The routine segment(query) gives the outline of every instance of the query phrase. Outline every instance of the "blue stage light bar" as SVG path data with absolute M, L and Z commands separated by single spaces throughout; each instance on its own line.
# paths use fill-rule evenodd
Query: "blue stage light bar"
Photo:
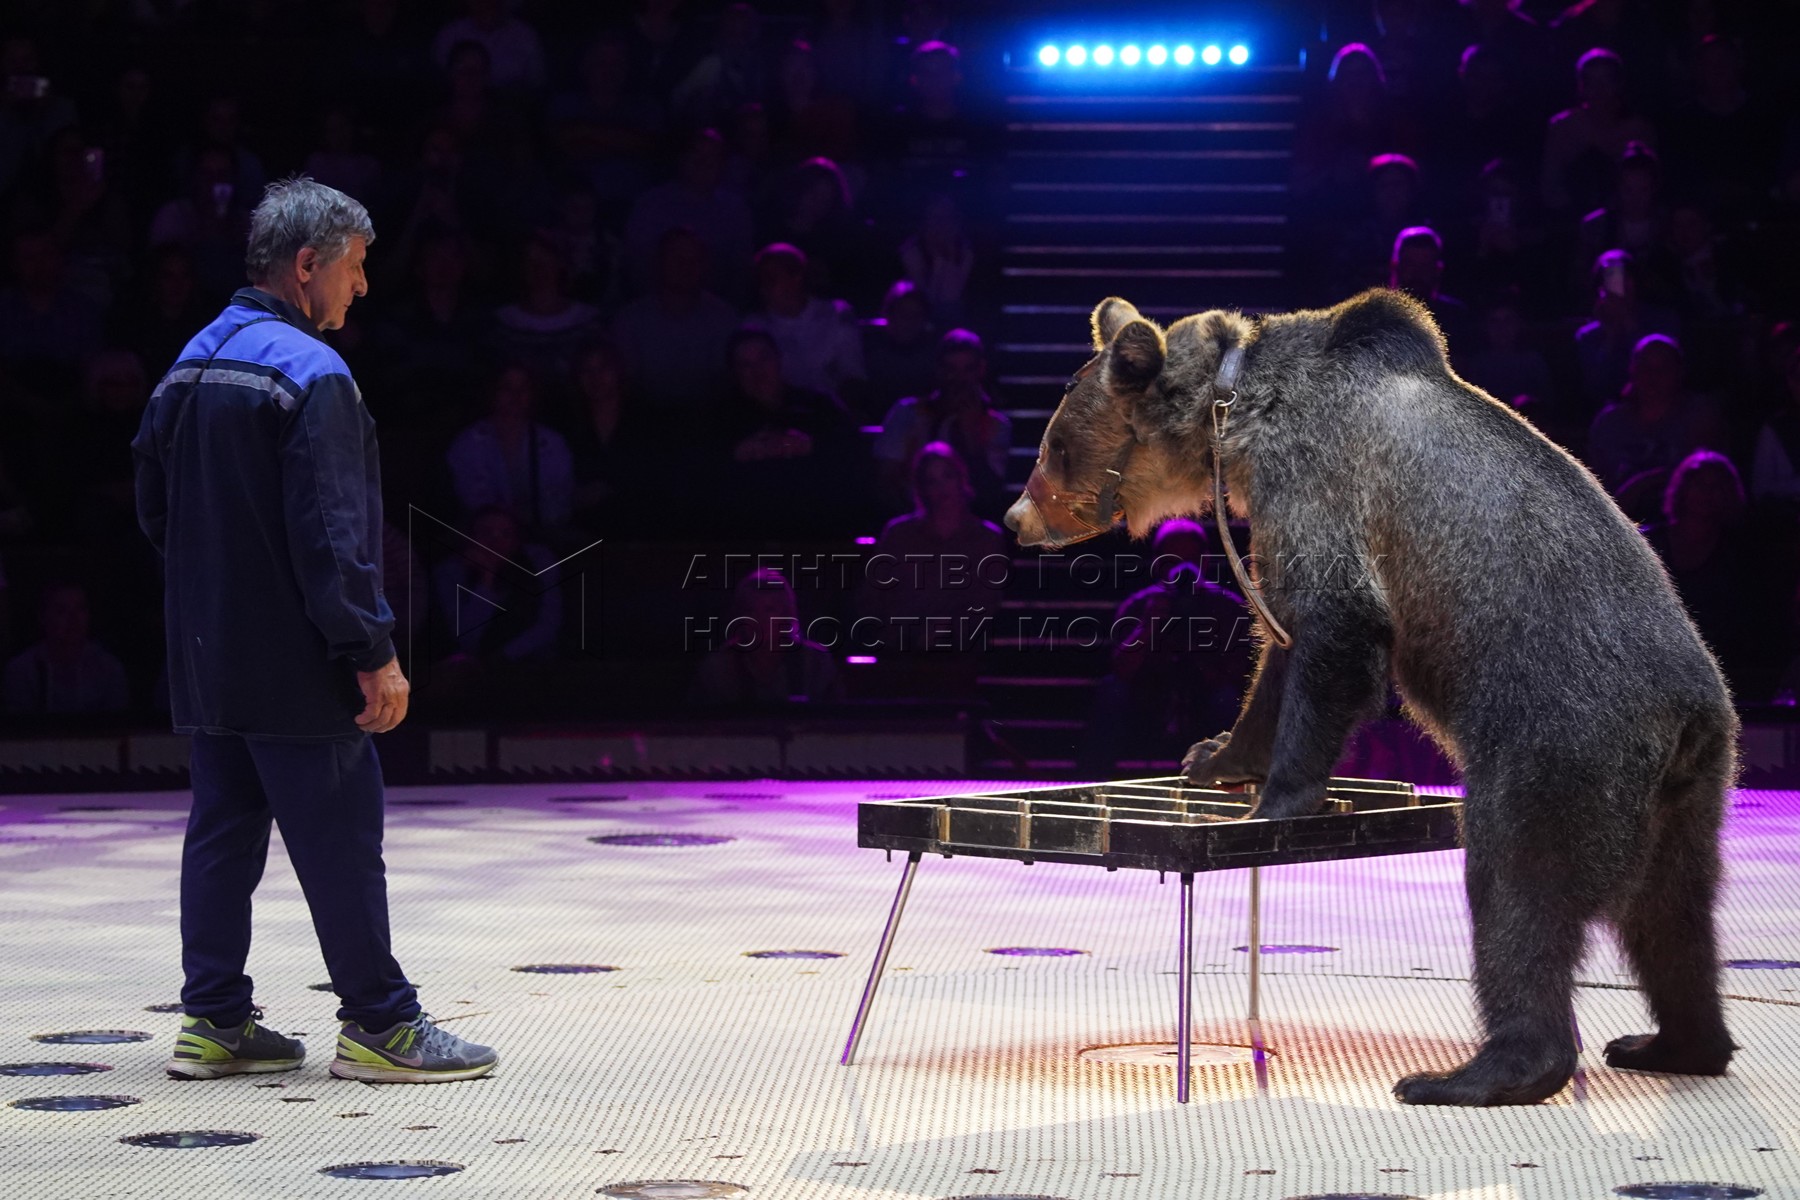
M 1216 67 L 1227 61 L 1235 66 L 1244 66 L 1250 58 L 1250 47 L 1244 43 L 1212 42 L 1152 43 L 1147 46 L 1131 41 L 1120 45 L 1107 40 L 1096 44 L 1047 42 L 1039 43 L 1033 52 L 1039 67 L 1044 69 L 1093 67 L 1108 68 L 1115 65 L 1126 68 L 1135 68 L 1141 65 L 1156 68 L 1172 65 L 1189 69 L 1198 63 L 1208 67 Z

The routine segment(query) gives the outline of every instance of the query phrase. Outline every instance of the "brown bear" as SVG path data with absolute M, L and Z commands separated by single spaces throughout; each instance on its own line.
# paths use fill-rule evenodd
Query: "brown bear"
M 1718 994 L 1714 917 L 1722 810 L 1734 774 L 1737 721 L 1724 680 L 1650 547 L 1588 471 L 1513 411 L 1453 374 L 1429 313 L 1402 293 L 1374 290 L 1329 309 L 1255 318 L 1216 309 L 1159 328 L 1120 299 L 1102 301 L 1092 316 L 1094 356 L 1075 373 L 1044 435 L 1029 488 L 1006 516 L 1022 545 L 1059 546 L 1124 522 L 1139 537 L 1165 517 L 1211 509 L 1216 449 L 1234 510 L 1248 519 L 1266 607 L 1262 656 L 1232 731 L 1196 744 L 1183 766 L 1193 781 L 1262 781 L 1256 817 L 1287 818 L 1315 813 L 1348 735 L 1384 701 L 1391 678 L 1413 717 L 1457 763 L 1466 786 L 1463 825 L 1478 1007 L 1486 1036 L 1471 1059 L 1452 1071 L 1406 1076 L 1394 1090 L 1407 1103 L 1484 1105 L 1538 1102 L 1565 1086 L 1577 1061 L 1569 1017 L 1574 974 L 1591 920 L 1611 922 L 1641 984 L 1658 1031 L 1613 1040 L 1605 1058 L 1614 1068 L 1721 1075 L 1733 1053 Z

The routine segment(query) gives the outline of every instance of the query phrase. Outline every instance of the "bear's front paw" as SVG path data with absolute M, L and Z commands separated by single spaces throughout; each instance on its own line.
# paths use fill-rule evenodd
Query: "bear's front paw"
M 1226 731 L 1190 746 L 1182 762 L 1183 775 L 1189 782 L 1198 784 L 1231 783 L 1258 781 L 1264 776 L 1262 772 L 1246 769 L 1229 754 L 1232 732 Z
M 1616 1038 L 1605 1047 L 1604 1057 L 1608 1065 L 1615 1068 L 1658 1073 L 1717 1076 L 1725 1073 L 1736 1047 L 1727 1041 L 1717 1045 L 1675 1042 L 1662 1034 L 1640 1034 Z

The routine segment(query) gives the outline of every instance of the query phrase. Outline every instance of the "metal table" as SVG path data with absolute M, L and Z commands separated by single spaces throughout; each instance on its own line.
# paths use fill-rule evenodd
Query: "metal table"
M 1246 819 L 1257 798 L 1255 787 L 1227 790 L 1194 787 L 1174 776 L 1107 783 L 865 802 L 858 809 L 858 846 L 906 853 L 906 864 L 840 1063 L 852 1066 L 922 855 L 933 854 L 1071 863 L 1176 873 L 1180 880 L 1177 1100 L 1186 1104 L 1189 1092 L 1193 949 L 1193 886 L 1196 873 L 1237 868 L 1249 869 L 1248 1028 L 1259 1087 L 1267 1088 L 1266 1052 L 1260 1019 L 1261 931 L 1261 867 L 1457 848 L 1461 800 L 1420 796 L 1412 784 L 1336 777 L 1328 782 L 1326 808 L 1318 815 L 1278 820 Z

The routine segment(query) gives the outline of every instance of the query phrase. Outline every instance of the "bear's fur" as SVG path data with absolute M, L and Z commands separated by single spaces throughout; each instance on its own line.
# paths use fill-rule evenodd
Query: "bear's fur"
M 1453 375 L 1430 315 L 1402 293 L 1373 290 L 1328 310 L 1252 318 L 1213 310 L 1159 328 L 1122 300 L 1107 299 L 1093 313 L 1095 357 L 1079 370 L 1043 435 L 1036 490 L 1062 499 L 1042 506 L 1023 496 L 1006 517 L 1024 545 L 1059 545 L 1089 534 L 1108 477 L 1131 534 L 1145 536 L 1162 518 L 1211 508 L 1214 379 L 1229 348 L 1244 349 L 1222 445 L 1231 506 L 1249 519 L 1268 606 L 1294 639 L 1290 650 L 1267 643 L 1234 729 L 1193 747 L 1184 768 L 1195 781 L 1262 780 L 1259 817 L 1313 814 L 1349 733 L 1382 703 L 1391 677 L 1414 717 L 1459 765 L 1467 789 L 1463 820 L 1477 1000 L 1486 1038 L 1470 1061 L 1448 1072 L 1407 1076 L 1394 1089 L 1403 1102 L 1478 1105 L 1537 1102 L 1564 1087 L 1577 1063 L 1569 1015 L 1574 972 L 1592 919 L 1611 922 L 1640 981 L 1658 1032 L 1613 1040 L 1605 1058 L 1615 1068 L 1720 1075 L 1733 1055 L 1718 996 L 1714 920 L 1722 810 L 1735 769 L 1736 719 L 1724 681 L 1653 552 L 1588 471 L 1507 407 Z

